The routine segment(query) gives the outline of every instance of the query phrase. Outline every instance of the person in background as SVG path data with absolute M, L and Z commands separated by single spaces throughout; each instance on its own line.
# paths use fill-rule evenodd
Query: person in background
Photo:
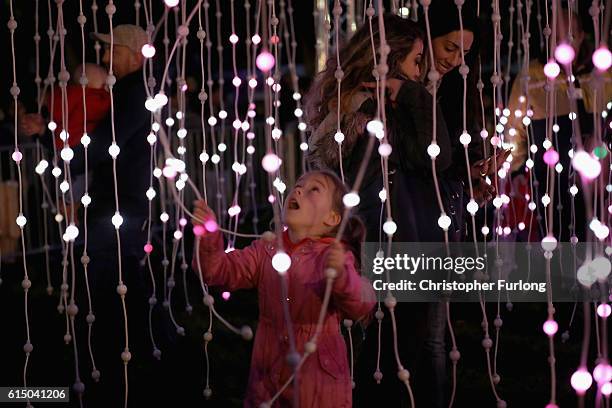
M 150 129 L 150 113 L 145 108 L 146 92 L 142 74 L 143 57 L 141 47 L 149 41 L 143 28 L 133 25 L 118 25 L 113 31 L 112 70 L 117 82 L 113 85 L 114 121 L 109 111 L 89 135 L 91 140 L 88 149 L 88 163 L 91 180 L 89 187 L 91 203 L 88 207 L 88 235 L 96 238 L 88 240 L 88 255 L 90 259 L 88 270 L 96 318 L 94 329 L 94 348 L 101 375 L 99 384 L 86 383 L 90 406 L 123 406 L 123 363 L 120 357 L 124 347 L 123 310 L 116 289 L 118 282 L 118 251 L 116 231 L 110 219 L 116 213 L 113 161 L 108 151 L 114 136 L 121 153 L 116 157 L 116 179 L 120 213 L 124 220 L 120 230 L 123 282 L 129 288 L 126 297 L 131 359 L 129 367 L 132 378 L 147 377 L 147 364 L 153 359 L 146 327 L 148 308 L 144 271 L 139 266 L 147 236 L 143 228 L 148 216 L 148 203 L 145 193 L 149 186 L 150 168 L 150 147 L 146 139 Z M 53 142 L 52 135 L 46 131 L 46 121 L 38 114 L 29 114 L 21 122 L 21 129 L 25 135 L 41 135 L 41 141 L 51 148 Z M 84 148 L 81 143 L 73 146 L 74 156 L 70 163 L 71 175 L 80 176 L 85 172 Z M 135 401 L 147 401 L 151 394 L 151 386 L 141 381 L 130 384 L 129 395 Z M 105 47 L 103 62 L 109 68 L 111 59 L 110 34 L 93 34 Z M 76 301 L 81 310 L 87 310 L 84 296 Z M 83 323 L 86 312 L 80 312 L 78 321 Z M 80 339 L 87 339 L 86 332 L 80 334 Z M 79 288 L 77 293 L 85 294 L 85 288 Z M 80 253 L 75 247 L 75 254 Z
M 569 70 L 561 63 L 561 72 L 554 81 L 555 114 L 552 119 L 553 133 L 551 140 L 552 146 L 558 153 L 562 171 L 556 174 L 555 199 L 549 205 L 553 206 L 553 233 L 559 242 L 569 242 L 574 235 L 582 243 L 586 238 L 586 226 L 589 221 L 586 217 L 580 177 L 572 167 L 568 151 L 577 149 L 571 114 L 576 115 L 584 149 L 590 153 L 597 147 L 593 130 L 595 107 L 595 96 L 597 91 L 597 104 L 599 110 L 612 100 L 612 71 L 596 73 L 591 59 L 593 48 L 586 38 L 581 18 L 573 12 L 569 13 L 567 9 L 561 9 L 557 23 L 557 44 L 566 42 L 571 45 L 575 53 L 571 69 L 574 81 L 577 112 L 572 112 L 569 94 Z M 534 163 L 532 170 L 534 179 L 533 201 L 537 206 L 535 221 L 540 227 L 535 225 L 537 241 L 546 235 L 544 219 L 546 213 L 541 200 L 546 192 L 547 166 L 543 159 L 543 155 L 546 150 L 543 146 L 547 133 L 546 127 L 547 117 L 547 93 L 545 89 L 548 80 L 544 73 L 545 59 L 533 59 L 525 71 L 517 76 L 513 83 L 509 100 L 510 119 L 509 124 L 515 131 L 509 137 L 509 141 L 516 145 L 512 169 L 524 169 L 528 150 L 534 144 L 538 150 L 530 155 Z M 605 144 L 606 134 L 610 135 L 610 129 L 600 118 Z M 575 184 L 580 192 L 573 200 L 569 188 Z M 531 113 L 529 126 L 523 125 L 523 119 Z M 607 185 L 607 179 L 602 182 Z M 602 168 L 607 168 L 605 163 Z
M 85 65 L 79 64 L 71 76 L 71 82 L 66 87 L 66 97 L 68 109 L 67 114 L 67 126 L 68 136 L 67 143 L 72 149 L 80 143 L 83 132 L 84 112 L 83 105 L 86 104 L 87 115 L 86 131 L 89 135 L 107 115 L 110 108 L 110 95 L 106 83 L 108 72 L 102 67 L 92 63 L 86 63 Z M 55 143 L 57 149 L 63 149 L 64 143 L 60 137 L 63 127 L 62 93 L 60 87 L 56 85 L 53 94 L 53 120 L 57 125 Z M 83 102 L 82 88 L 80 81 L 84 73 L 86 77 L 85 100 Z M 47 101 L 47 106 L 50 111 L 51 101 Z

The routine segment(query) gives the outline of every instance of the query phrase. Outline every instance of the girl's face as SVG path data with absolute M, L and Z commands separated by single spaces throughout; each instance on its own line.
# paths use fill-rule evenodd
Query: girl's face
M 290 230 L 296 231 L 298 230 L 306 236 L 315 237 L 321 236 L 331 231 L 339 222 L 341 217 L 333 208 L 332 198 L 334 193 L 334 185 L 325 175 L 318 173 L 314 173 L 300 178 L 286 200 L 284 207 L 284 221 Z
M 420 66 L 422 58 L 424 45 L 422 39 L 418 39 L 414 41 L 412 49 L 408 55 L 400 63 L 400 69 L 401 73 L 411 80 L 418 81 L 420 74 Z
M 436 69 L 440 74 L 442 76 L 461 64 L 462 59 L 461 52 L 461 31 L 457 30 L 449 33 L 443 36 L 437 37 L 432 40 L 432 44 L 435 66 Z M 474 37 L 473 33 L 471 31 L 463 30 L 463 44 L 464 54 L 468 53 L 472 45 Z

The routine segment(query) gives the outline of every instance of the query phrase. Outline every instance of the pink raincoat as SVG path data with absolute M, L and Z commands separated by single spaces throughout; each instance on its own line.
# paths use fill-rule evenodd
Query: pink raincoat
M 244 406 L 257 408 L 263 402 L 270 400 L 290 377 L 292 371 L 286 361 L 290 346 L 281 299 L 281 277 L 272 267 L 271 260 L 276 251 L 276 243 L 257 239 L 247 248 L 225 254 L 221 232 L 215 232 L 202 237 L 199 250 L 204 281 L 210 286 L 221 285 L 230 290 L 249 288 L 258 288 L 260 316 L 254 343 L 248 387 Z M 360 277 L 355 268 L 353 254 L 347 250 L 345 269 L 334 282 L 330 305 L 317 341 L 316 352 L 308 356 L 299 372 L 299 404 L 300 408 L 352 407 L 352 389 L 345 341 L 340 332 L 342 318 L 359 319 L 372 310 L 375 300 L 373 289 L 370 283 Z M 317 240 L 305 239 L 293 246 L 285 236 L 285 250 L 291 257 L 291 268 L 287 271 L 288 298 L 297 351 L 303 355 L 304 345 L 314 335 L 326 285 L 324 274 L 326 262 L 326 253 L 332 240 L 328 238 Z M 273 407 L 292 406 L 294 389 L 290 386 L 281 395 Z

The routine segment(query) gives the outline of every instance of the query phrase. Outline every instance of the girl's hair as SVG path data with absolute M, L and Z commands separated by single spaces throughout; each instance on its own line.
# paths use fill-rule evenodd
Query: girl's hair
M 373 71 L 375 67 L 372 51 L 372 40 L 376 49 L 377 61 L 380 61 L 380 38 L 378 22 L 378 18 L 372 18 L 372 36 L 369 23 L 364 23 L 354 34 L 348 43 L 341 48 L 340 53 L 341 68 L 344 74 L 341 85 L 340 103 L 342 111 L 348 107 L 352 98 L 361 88 L 361 83 L 375 81 Z M 326 68 L 317 75 L 306 97 L 305 110 L 308 123 L 312 128 L 316 128 L 322 122 L 329 112 L 337 108 L 337 81 L 335 74 L 337 63 L 335 53 L 327 61 Z M 392 14 L 383 14 L 386 41 L 389 48 L 387 60 L 389 78 L 400 75 L 400 64 L 411 51 L 415 41 L 424 37 L 418 25 L 412 21 Z
M 359 217 L 349 212 L 347 223 L 343 232 L 341 239 L 344 244 L 350 249 L 356 259 L 357 269 L 360 269 L 361 259 L 361 245 L 365 238 L 365 226 Z M 345 183 L 334 173 L 328 170 L 316 170 L 305 173 L 302 177 L 316 174 L 320 174 L 327 178 L 332 184 L 334 188 L 332 194 L 332 209 L 342 217 L 344 214 L 343 196 L 349 192 L 349 190 Z M 340 224 L 336 228 L 331 231 L 329 235 L 335 237 Z

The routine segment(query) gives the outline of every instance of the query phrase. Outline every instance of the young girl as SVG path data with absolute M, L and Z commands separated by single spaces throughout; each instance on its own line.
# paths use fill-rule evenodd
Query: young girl
M 361 279 L 357 270 L 355 258 L 364 234 L 363 224 L 356 218 L 350 217 L 341 245 L 334 240 L 343 215 L 342 197 L 349 191 L 335 174 L 323 171 L 304 173 L 286 199 L 284 209 L 284 222 L 288 229 L 283 234 L 283 249 L 291 258 L 291 266 L 287 273 L 288 294 L 284 300 L 281 293 L 281 278 L 272 265 L 271 259 L 279 249 L 275 241 L 256 240 L 247 248 L 225 253 L 222 235 L 219 231 L 205 234 L 201 239 L 199 247 L 202 277 L 209 286 L 221 285 L 231 290 L 250 288 L 258 288 L 260 316 L 254 345 L 245 407 L 258 407 L 262 403 L 270 400 L 294 372 L 288 362 L 290 348 L 288 331 L 283 310 L 283 303 L 288 301 L 297 353 L 304 354 L 304 345 L 315 333 L 326 285 L 325 268 L 334 268 L 338 274 L 333 283 L 331 301 L 317 342 L 316 351 L 306 359 L 299 372 L 299 391 L 288 387 L 273 406 L 290 406 L 297 391 L 301 407 L 352 407 L 351 384 L 345 343 L 339 329 L 342 318 L 357 320 L 370 313 L 375 301 L 373 290 L 369 283 Z M 204 220 L 214 219 L 215 215 L 203 201 L 196 201 L 193 222 L 198 225 Z

